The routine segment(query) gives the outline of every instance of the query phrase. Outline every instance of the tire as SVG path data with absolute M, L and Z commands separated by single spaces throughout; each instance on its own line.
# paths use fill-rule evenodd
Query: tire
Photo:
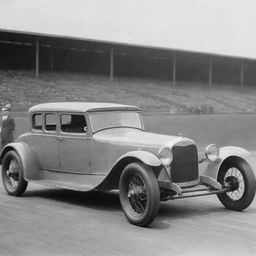
M 119 192 L 120 202 L 124 213 L 126 217 L 130 223 L 139 226 L 148 226 L 155 218 L 158 213 L 160 202 L 160 195 L 158 183 L 152 169 L 150 167 L 138 162 L 134 162 L 136 163 L 131 163 L 125 167 L 119 181 Z
M 254 198 L 255 194 L 256 185 L 255 176 L 250 166 L 244 161 L 240 159 L 234 159 L 223 163 L 220 169 L 217 180 L 224 187 L 230 187 L 230 192 L 221 193 L 217 195 L 221 203 L 228 209 L 236 211 L 241 211 L 245 209 L 250 205 Z
M 5 189 L 8 194 L 14 196 L 18 196 L 22 195 L 25 191 L 27 187 L 27 181 L 24 180 L 23 176 L 23 172 L 22 163 L 20 158 L 18 154 L 14 151 L 10 151 L 5 154 L 5 155 L 3 159 L 2 166 L 2 178 L 3 184 Z

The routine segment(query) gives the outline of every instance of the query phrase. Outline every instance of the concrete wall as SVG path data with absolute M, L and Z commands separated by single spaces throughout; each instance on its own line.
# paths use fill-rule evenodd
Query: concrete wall
M 242 114 L 238 115 L 207 115 L 185 116 L 145 116 L 145 124 L 148 129 L 152 131 L 168 134 L 176 134 L 181 131 L 185 137 L 193 138 L 198 144 L 201 147 L 211 143 L 215 143 L 221 146 L 227 145 L 240 146 L 244 147 L 250 150 L 256 150 L 256 115 L 248 114 Z
M 204 147 L 208 144 L 215 143 L 221 146 L 227 145 L 240 146 L 252 151 L 256 151 L 256 115 L 250 114 L 242 114 L 238 115 L 194 115 L 196 116 L 188 115 L 177 116 L 171 115 L 158 115 L 144 116 L 145 128 L 150 131 L 166 134 L 175 135 L 182 131 L 184 137 L 188 137 L 196 141 L 196 142 L 200 148 Z M 28 123 L 25 115 L 23 114 L 16 113 L 16 135 L 20 134 L 28 129 Z

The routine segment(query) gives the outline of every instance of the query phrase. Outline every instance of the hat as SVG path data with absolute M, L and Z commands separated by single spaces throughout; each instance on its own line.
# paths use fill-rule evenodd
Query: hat
M 1 110 L 4 111 L 10 111 L 11 109 L 11 104 L 10 103 L 6 104 L 4 107 L 3 106 Z
M 10 112 L 11 108 L 11 104 L 9 103 L 7 104 L 6 104 L 4 108 L 8 111 L 9 110 Z

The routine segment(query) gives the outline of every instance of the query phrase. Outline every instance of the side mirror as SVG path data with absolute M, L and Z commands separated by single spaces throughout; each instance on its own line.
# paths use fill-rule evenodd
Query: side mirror
M 183 134 L 180 130 L 177 135 L 177 136 L 182 137 L 183 137 Z

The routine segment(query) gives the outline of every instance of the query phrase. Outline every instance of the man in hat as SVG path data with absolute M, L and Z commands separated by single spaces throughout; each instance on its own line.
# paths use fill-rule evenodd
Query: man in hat
M 6 106 L 2 108 L 2 115 L 1 134 L 1 148 L 2 148 L 7 144 L 11 142 L 13 142 L 14 138 L 15 122 L 13 118 L 11 117 L 10 112 L 11 108 L 11 104 L 6 104 Z

